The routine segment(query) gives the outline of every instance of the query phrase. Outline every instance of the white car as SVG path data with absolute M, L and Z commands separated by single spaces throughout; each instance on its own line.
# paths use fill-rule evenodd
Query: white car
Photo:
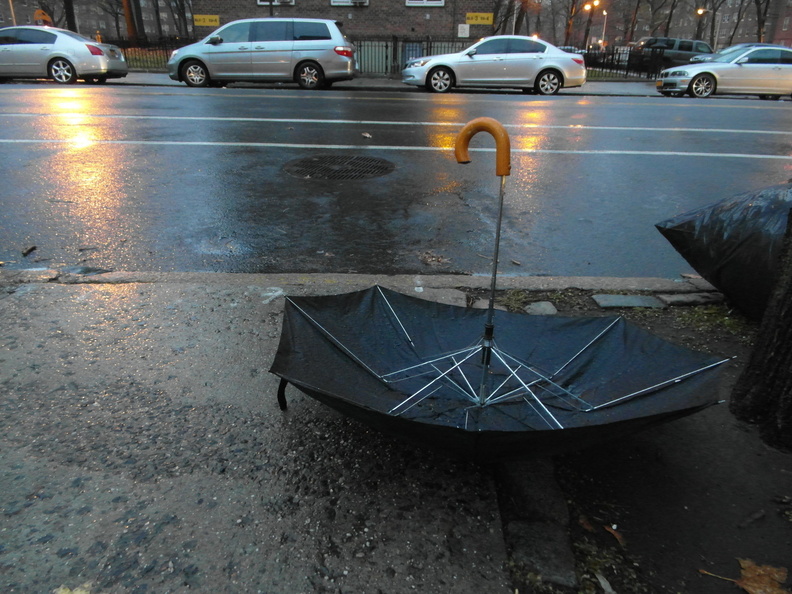
M 792 49 L 781 46 L 761 46 L 738 49 L 721 55 L 707 62 L 674 67 L 662 71 L 656 81 L 656 89 L 662 94 L 668 96 L 682 96 L 687 93 L 694 97 L 708 97 L 714 94 L 728 94 L 757 95 L 765 99 L 778 99 L 784 95 L 792 95 Z
M 456 87 L 520 88 L 524 91 L 545 95 L 556 94 L 561 88 L 582 86 L 586 81 L 586 69 L 583 55 L 565 52 L 549 43 L 531 37 L 519 36 L 496 36 L 483 39 L 459 53 L 422 57 L 409 60 L 402 72 L 402 82 L 409 85 L 422 86 L 433 92 L 444 93 Z
M 13 26 L 0 29 L 0 79 L 9 78 L 49 78 L 61 84 L 75 83 L 79 79 L 93 83 L 103 83 L 110 78 L 122 78 L 128 74 L 128 67 L 123 54 L 117 46 L 101 43 L 68 30 L 49 27 L 33 26 Z

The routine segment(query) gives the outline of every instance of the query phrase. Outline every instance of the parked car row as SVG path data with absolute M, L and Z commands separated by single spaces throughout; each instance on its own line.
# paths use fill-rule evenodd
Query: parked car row
M 238 20 L 223 26 L 201 41 L 174 51 L 167 65 L 169 77 L 192 86 L 219 86 L 238 81 L 295 82 L 305 89 L 327 88 L 332 82 L 352 79 L 356 73 L 356 48 L 342 33 L 337 22 L 323 19 L 262 18 Z M 402 83 L 441 93 L 464 87 L 515 88 L 542 95 L 553 95 L 563 88 L 578 87 L 586 83 L 586 68 L 583 54 L 569 52 L 533 37 L 505 35 L 484 38 L 461 52 L 409 59 L 402 72 Z M 714 53 L 706 43 L 672 38 L 645 38 L 638 44 L 645 49 L 662 48 L 664 57 L 675 65 L 660 72 L 655 85 L 662 95 L 706 97 L 716 94 L 752 94 L 768 100 L 792 94 L 792 48 L 764 43 L 739 44 Z M 95 84 L 126 76 L 129 70 L 122 51 L 116 46 L 98 42 L 67 30 L 34 26 L 0 27 L 0 78 L 48 78 L 66 85 L 81 80 Z
M 337 81 L 350 80 L 356 75 L 356 47 L 345 37 L 336 21 L 319 19 L 281 18 L 259 18 L 234 21 L 221 27 L 202 40 L 174 51 L 167 64 L 168 77 L 194 87 L 223 86 L 231 82 L 295 82 L 305 89 L 327 88 Z M 402 73 L 402 82 L 440 93 L 459 87 L 517 88 L 543 95 L 556 94 L 561 88 L 582 86 L 586 80 L 584 57 L 566 52 L 546 42 L 529 37 L 511 35 L 484 38 L 460 53 L 416 58 L 409 61 Z M 0 28 L 0 78 L 49 78 L 60 83 L 72 83 L 80 79 L 91 82 L 104 82 L 109 78 L 126 76 L 128 70 L 122 51 L 114 46 L 99 43 L 66 30 L 44 27 L 29 26 Z

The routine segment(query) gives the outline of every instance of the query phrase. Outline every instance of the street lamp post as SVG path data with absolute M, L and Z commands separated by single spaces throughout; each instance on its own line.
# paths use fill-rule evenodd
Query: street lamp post
M 593 2 L 588 3 L 584 5 L 584 9 L 589 12 L 588 13 L 583 41 L 584 45 L 583 49 L 588 49 L 588 42 L 591 24 L 594 10 L 599 4 L 601 0 L 593 0 Z
M 12 23 L 15 27 L 17 25 L 14 8 L 13 1 L 14 0 L 9 0 L 9 4 L 10 12 L 12 19 Z
M 601 46 L 606 40 L 606 32 L 607 16 L 608 14 L 606 10 L 602 10 L 602 14 L 604 18 L 603 22 L 601 40 Z
M 704 15 L 710 10 L 703 8 L 699 8 L 696 10 L 697 18 L 697 24 L 696 28 L 695 39 L 698 40 L 701 38 Z

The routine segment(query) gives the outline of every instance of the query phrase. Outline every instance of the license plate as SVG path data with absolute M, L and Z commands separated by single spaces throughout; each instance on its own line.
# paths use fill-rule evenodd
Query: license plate
M 663 81 L 661 80 L 657 80 L 656 83 L 656 88 L 662 88 L 663 84 Z

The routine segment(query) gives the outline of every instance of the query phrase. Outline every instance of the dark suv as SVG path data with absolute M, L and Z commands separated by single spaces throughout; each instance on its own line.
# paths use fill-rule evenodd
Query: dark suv
M 713 51 L 710 45 L 703 41 L 664 37 L 648 37 L 640 39 L 633 52 L 644 58 L 640 61 L 645 63 L 650 56 L 657 56 L 661 69 L 679 65 L 688 64 L 693 56 L 700 54 L 707 54 Z

